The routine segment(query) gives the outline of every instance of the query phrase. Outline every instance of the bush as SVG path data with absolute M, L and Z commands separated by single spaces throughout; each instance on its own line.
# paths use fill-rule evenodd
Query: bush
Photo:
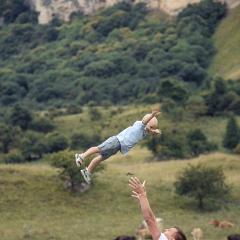
M 84 112 L 83 111 L 82 107 L 78 106 L 80 105 L 71 104 L 67 106 L 66 111 L 67 114 L 76 114 Z
M 51 165 L 55 167 L 60 169 L 60 176 L 62 180 L 67 180 L 71 182 L 72 190 L 74 187 L 74 186 L 80 182 L 84 181 L 82 176 L 83 175 L 79 174 L 79 167 L 78 169 L 74 160 L 73 162 L 74 157 L 74 153 L 72 152 L 68 149 L 66 149 L 66 150 L 55 153 L 51 156 Z M 100 164 L 94 171 L 96 172 L 101 171 L 104 169 L 104 164 Z M 82 167 L 84 168 L 87 166 L 85 161 L 84 163 L 83 161 Z M 94 177 L 93 175 L 92 182 L 94 181 Z
M 236 154 L 240 154 L 240 143 L 234 148 L 233 152 Z
M 25 159 L 20 150 L 16 149 L 11 150 L 7 155 L 6 153 L 4 156 L 4 162 L 7 164 L 18 163 L 22 163 L 26 160 Z
M 204 199 L 214 200 L 219 200 L 219 198 L 227 198 L 230 193 L 231 188 L 225 182 L 225 177 L 223 171 L 221 167 L 209 167 L 203 164 L 199 164 L 195 166 L 189 164 L 189 167 L 184 169 L 182 173 L 178 177 L 174 184 L 176 193 L 181 196 L 186 196 L 195 198 L 198 202 L 198 208 L 203 210 L 204 206 Z
M 29 129 L 31 129 L 35 131 L 40 132 L 47 133 L 52 131 L 56 128 L 52 121 L 51 121 L 47 119 L 42 117 L 38 118 L 38 117 L 34 119 L 29 125 Z
M 217 145 L 210 142 L 208 142 L 206 137 L 200 129 L 196 129 L 191 131 L 187 134 L 188 144 L 190 147 L 190 149 L 194 157 L 198 157 L 201 154 L 209 152 L 217 149 Z
M 236 116 L 231 115 L 229 118 L 227 123 L 225 135 L 223 141 L 223 146 L 228 149 L 233 149 L 238 145 L 240 137 L 239 129 L 237 121 L 235 117 Z
M 86 134 L 80 133 L 76 133 L 71 136 L 71 145 L 70 143 L 71 149 L 75 150 L 80 149 L 82 150 L 90 148 L 91 146 L 95 146 L 100 144 L 102 140 L 100 135 L 96 135 L 88 136 Z
M 69 145 L 68 143 L 68 139 L 65 136 L 57 134 L 58 133 L 54 133 L 49 136 L 48 137 L 49 146 L 50 150 L 51 153 L 56 152 L 57 152 L 67 149 Z

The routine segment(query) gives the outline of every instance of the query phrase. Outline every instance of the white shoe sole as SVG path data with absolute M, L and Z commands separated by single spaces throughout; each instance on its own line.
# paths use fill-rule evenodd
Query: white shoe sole
M 86 177 L 83 170 L 80 171 L 85 181 L 89 184 L 91 183 L 91 181 L 89 182 Z
M 78 158 L 78 155 L 80 154 L 75 154 L 75 158 L 77 166 L 77 167 L 81 167 L 83 160 L 82 158 Z

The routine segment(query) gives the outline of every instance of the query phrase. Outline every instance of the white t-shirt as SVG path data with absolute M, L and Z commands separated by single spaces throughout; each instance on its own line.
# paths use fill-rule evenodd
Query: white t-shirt
M 165 233 L 161 233 L 160 238 L 157 240 L 168 240 L 164 234 Z

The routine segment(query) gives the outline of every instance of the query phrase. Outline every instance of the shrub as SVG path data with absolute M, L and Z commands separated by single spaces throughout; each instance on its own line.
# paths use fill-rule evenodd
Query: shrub
M 189 164 L 189 167 L 184 169 L 182 173 L 178 177 L 174 184 L 176 193 L 181 196 L 186 196 L 195 198 L 198 202 L 198 208 L 203 210 L 204 206 L 204 199 L 214 200 L 219 200 L 219 198 L 226 198 L 230 193 L 231 188 L 225 182 L 225 177 L 223 171 L 221 167 L 209 167 L 203 164 L 199 164 L 195 166 Z
M 75 185 L 83 181 L 83 178 L 81 174 L 79 174 L 79 167 L 78 169 L 74 160 L 73 162 L 74 155 L 75 154 L 68 149 L 66 149 L 66 150 L 55 153 L 51 156 L 51 165 L 55 167 L 60 169 L 60 176 L 62 180 L 67 180 L 71 182 L 72 189 Z M 104 169 L 104 164 L 100 164 L 94 171 L 96 172 L 101 171 Z M 87 162 L 83 162 L 82 167 L 84 168 L 87 166 L 86 163 Z M 94 180 L 94 176 L 96 176 L 95 173 L 92 179 L 92 183 Z
M 16 149 L 11 150 L 7 155 L 6 153 L 4 156 L 4 162 L 7 164 L 18 163 L 22 163 L 26 160 L 25 159 L 20 150 Z

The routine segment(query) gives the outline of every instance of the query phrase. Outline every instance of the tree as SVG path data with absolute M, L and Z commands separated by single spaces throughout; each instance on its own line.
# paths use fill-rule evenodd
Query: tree
M 19 140 L 19 136 L 21 131 L 19 127 L 14 127 L 10 125 L 6 125 L 2 123 L 0 123 L 0 152 L 7 153 L 9 152 L 9 146 L 12 145 L 17 145 Z
M 42 117 L 36 117 L 31 123 L 30 122 L 29 129 L 31 129 L 38 132 L 47 133 L 52 131 L 56 128 L 52 121 L 49 120 L 49 119 Z
M 228 123 L 227 123 L 225 136 L 223 140 L 223 145 L 224 147 L 229 149 L 233 149 L 237 146 L 240 141 L 240 139 L 239 128 L 235 117 L 233 116 L 235 115 L 231 115 L 228 120 Z
M 223 78 L 217 77 L 219 78 L 215 79 L 213 89 L 203 96 L 205 99 L 206 104 L 208 107 L 207 115 L 208 114 L 212 116 L 213 116 L 217 113 L 221 112 L 226 109 L 231 102 L 229 102 L 229 98 L 227 96 L 226 98 L 227 92 L 227 87 L 226 83 Z
M 69 144 L 68 143 L 68 139 L 63 135 L 61 135 L 57 133 L 54 133 L 49 136 L 48 137 L 49 146 L 51 154 L 52 153 L 57 152 L 67 149 Z
M 97 62 L 93 62 L 88 65 L 84 68 L 84 75 L 87 76 L 92 76 L 102 78 L 107 78 L 112 76 L 113 74 L 114 76 L 115 68 L 114 64 L 106 60 L 101 60 Z
M 100 135 L 95 135 L 89 136 L 84 133 L 75 133 L 71 136 L 70 140 L 71 140 L 70 148 L 74 150 L 75 149 L 83 149 L 81 150 L 87 149 L 91 146 L 94 146 L 100 144 L 102 140 Z
M 158 159 L 177 158 L 182 158 L 186 157 L 189 151 L 186 141 L 184 133 L 180 132 L 176 130 L 166 130 L 165 128 L 165 130 L 161 135 L 157 136 L 149 136 L 146 140 L 145 138 L 142 144 L 142 145 L 147 147 Z
M 88 113 L 91 120 L 92 121 L 96 121 L 101 119 L 102 117 L 101 111 L 100 111 L 96 108 L 89 108 Z
M 27 130 L 30 123 L 32 120 L 32 116 L 31 114 L 26 108 L 22 107 L 18 104 L 16 104 L 11 111 L 9 119 L 9 123 L 13 126 L 20 126 L 22 130 Z
M 167 97 L 172 99 L 176 101 L 177 102 L 183 102 L 187 100 L 189 95 L 189 93 L 188 91 L 182 82 L 176 80 L 171 78 L 167 78 L 163 80 L 162 81 L 159 88 L 157 89 L 157 93 L 160 97 L 162 99 L 163 97 Z
M 41 133 L 36 132 L 31 130 L 27 130 L 24 134 L 21 141 L 21 148 L 22 154 L 24 157 L 26 161 L 31 161 L 38 158 L 41 158 L 44 153 L 48 153 L 49 152 L 49 148 L 47 139 L 45 139 L 44 135 Z
M 82 177 L 80 173 L 79 175 L 79 170 L 76 166 L 76 165 L 75 161 L 71 160 L 74 155 L 75 154 L 71 153 L 68 149 L 57 153 L 54 153 L 51 157 L 51 165 L 57 168 L 59 168 L 61 169 L 60 174 L 61 179 L 64 180 L 69 180 L 71 184 L 72 189 L 73 189 L 76 183 L 82 181 Z
M 193 96 L 188 99 L 186 107 L 187 111 L 193 115 L 196 119 L 200 116 L 204 116 L 206 114 L 207 110 L 207 106 L 205 104 L 204 99 L 200 96 Z
M 73 190 L 74 188 L 74 186 L 80 182 L 82 182 L 84 181 L 81 175 L 80 173 L 79 175 L 79 168 L 76 167 L 76 163 L 72 159 L 74 155 L 75 154 L 67 149 L 66 150 L 55 153 L 51 156 L 51 165 L 57 168 L 61 169 L 60 172 L 60 176 L 62 180 L 66 180 L 70 181 L 72 188 Z M 97 173 L 97 171 L 101 171 L 105 168 L 104 164 L 100 164 L 95 170 Z M 87 165 L 86 162 L 83 162 L 82 166 L 84 169 Z
M 217 148 L 215 144 L 208 142 L 207 138 L 200 129 L 196 129 L 194 130 L 189 132 L 187 137 L 188 139 L 188 143 L 190 147 L 192 154 L 196 157 L 203 153 L 208 152 Z
M 8 164 L 18 163 L 22 163 L 26 160 L 25 159 L 20 150 L 18 149 L 12 149 L 9 153 L 4 155 L 3 158 L 5 163 Z
M 176 181 L 174 183 L 176 193 L 181 196 L 185 196 L 195 198 L 198 202 L 198 208 L 203 210 L 204 206 L 204 199 L 213 200 L 219 200 L 219 198 L 226 197 L 230 194 L 231 187 L 224 182 L 225 178 L 222 167 L 210 167 L 203 164 L 199 164 L 196 166 L 189 164 L 189 167 L 185 168 L 182 173 L 178 176 Z
M 203 81 L 206 77 L 207 76 L 207 72 L 197 64 L 195 63 L 193 64 L 184 64 L 180 73 L 179 74 L 179 75 L 184 81 L 191 82 L 195 82 L 199 87 Z

